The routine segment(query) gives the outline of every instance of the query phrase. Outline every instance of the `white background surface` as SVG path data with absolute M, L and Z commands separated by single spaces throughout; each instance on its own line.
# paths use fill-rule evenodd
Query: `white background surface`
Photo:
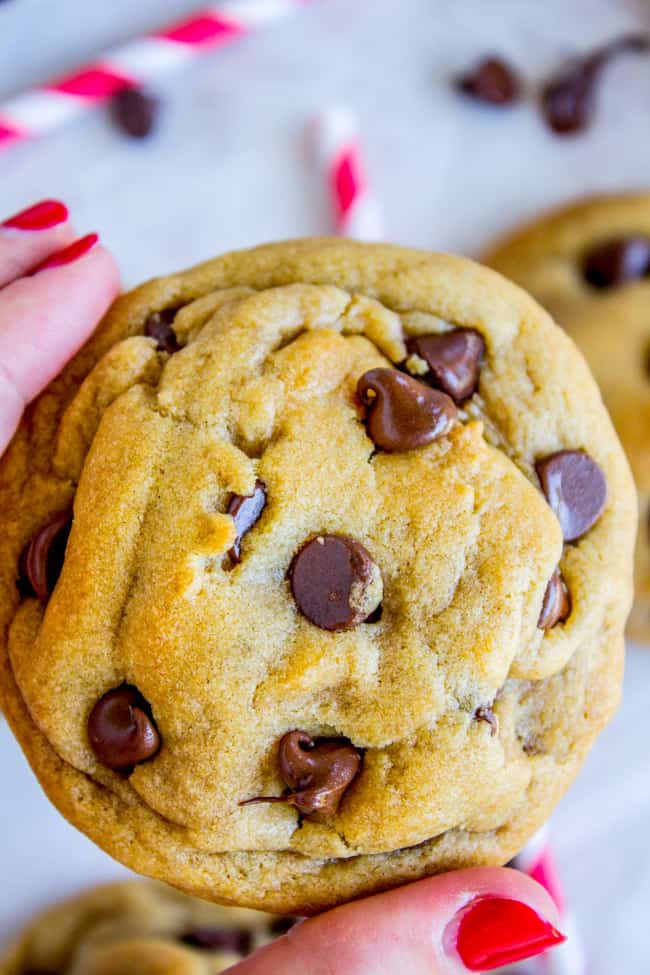
M 7 215 L 47 194 L 68 202 L 81 233 L 96 229 L 118 257 L 126 284 L 206 258 L 225 249 L 271 239 L 330 230 L 322 188 L 306 162 L 303 138 L 304 119 L 327 102 L 344 100 L 359 111 L 371 180 L 384 206 L 388 236 L 401 243 L 477 254 L 493 235 L 543 207 L 587 191 L 650 185 L 650 59 L 627 57 L 608 69 L 595 126 L 587 135 L 563 142 L 546 132 L 530 102 L 504 112 L 468 105 L 449 89 L 447 77 L 487 50 L 505 52 L 533 82 L 564 56 L 631 28 L 650 27 L 650 4 L 644 0 L 319 0 L 292 20 L 215 53 L 160 84 L 165 107 L 160 129 L 147 144 L 132 143 L 114 131 L 101 111 L 41 141 L 0 152 L 0 213 Z M 595 748 L 580 779 L 555 816 L 554 831 L 566 885 L 592 959 L 592 975 L 642 975 L 650 971 L 647 918 L 650 907 L 650 651 L 630 652 L 623 710 Z M 56 895 L 124 872 L 60 819 L 45 801 L 4 726 L 1 727 L 0 938 L 9 933 L 17 920 Z M 10 0 L 0 6 L 0 98 L 75 65 L 111 45 L 194 7 L 188 0 Z

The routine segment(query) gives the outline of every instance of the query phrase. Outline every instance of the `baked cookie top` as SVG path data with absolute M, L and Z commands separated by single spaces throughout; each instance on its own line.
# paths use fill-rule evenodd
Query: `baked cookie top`
M 548 214 L 495 246 L 486 257 L 486 262 L 525 288 L 539 300 L 578 344 L 593 372 L 629 460 L 640 495 L 640 525 L 636 558 L 636 603 L 629 623 L 631 635 L 647 641 L 650 635 L 650 192 L 588 198 Z
M 285 912 L 304 913 L 441 869 L 508 860 L 548 815 L 619 699 L 624 620 L 628 612 L 635 510 L 630 474 L 590 373 L 575 347 L 529 297 L 494 273 L 461 258 L 336 240 L 307 240 L 230 254 L 183 273 L 151 282 L 118 300 L 87 347 L 30 409 L 0 469 L 3 654 L 2 705 L 44 788 L 69 819 L 129 866 L 206 897 Z
M 33 920 L 0 958 L 0 975 L 32 975 L 37 972 L 53 975 L 216 975 L 288 930 L 297 919 L 238 908 L 226 908 L 194 899 L 155 881 L 126 881 L 96 888 L 56 905 Z

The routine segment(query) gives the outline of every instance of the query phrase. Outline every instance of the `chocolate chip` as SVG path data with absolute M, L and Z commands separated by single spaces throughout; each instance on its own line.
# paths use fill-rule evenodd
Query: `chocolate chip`
M 547 748 L 543 740 L 540 736 L 533 734 L 525 740 L 522 744 L 523 751 L 529 756 L 533 756 L 542 755 L 547 753 Z
M 470 71 L 455 80 L 455 86 L 465 94 L 475 99 L 494 105 L 504 105 L 509 104 L 517 100 L 520 94 L 520 85 L 517 77 L 512 67 L 501 58 L 489 57 L 482 60 Z
M 144 329 L 145 335 L 154 339 L 157 344 L 157 350 L 165 352 L 171 355 L 179 351 L 181 347 L 179 343 L 175 332 L 172 326 L 177 310 L 178 309 L 174 308 L 152 313 L 146 320 Z
M 474 720 L 487 723 L 490 727 L 490 734 L 493 738 L 498 732 L 498 720 L 491 707 L 487 705 L 482 705 L 477 708 L 474 714 Z
M 272 920 L 269 925 L 269 932 L 272 936 L 277 937 L 284 935 L 296 925 L 301 919 L 295 916 L 281 916 Z
M 19 588 L 22 595 L 33 594 L 43 603 L 47 602 L 55 586 L 63 566 L 66 547 L 72 523 L 72 512 L 68 510 L 60 514 L 37 532 L 21 555 L 19 569 L 20 573 Z
M 596 85 L 602 70 L 611 59 L 623 52 L 643 52 L 650 49 L 650 38 L 643 35 L 630 35 L 618 39 L 581 58 L 576 59 L 545 84 L 541 93 L 541 102 L 543 114 L 549 127 L 558 134 L 570 134 L 583 130 L 590 122 L 593 116 Z
M 381 602 L 366 618 L 364 622 L 368 624 L 378 623 L 382 618 L 383 612 L 383 606 Z
M 571 597 L 566 583 L 558 569 L 556 569 L 548 582 L 544 595 L 540 614 L 537 625 L 539 629 L 546 630 L 567 619 L 571 611 Z
M 124 771 L 154 756 L 159 751 L 161 740 L 150 711 L 149 706 L 137 689 L 125 683 L 107 693 L 94 705 L 88 720 L 88 733 L 90 744 L 99 762 L 113 770 Z
M 451 396 L 457 404 L 471 397 L 476 390 L 478 383 L 481 363 L 485 353 L 485 342 L 481 334 L 474 329 L 458 328 L 448 332 L 414 337 L 408 340 L 407 347 L 409 352 L 418 356 L 427 363 L 430 372 L 425 378 L 435 386 Z
M 362 754 L 346 738 L 330 738 L 314 739 L 306 731 L 296 730 L 283 735 L 279 748 L 279 761 L 282 778 L 291 791 L 288 795 L 280 797 L 257 797 L 244 801 L 240 805 L 262 802 L 286 803 L 292 805 L 303 815 L 323 821 L 337 812 L 344 793 L 360 771 Z
M 237 534 L 235 541 L 229 553 L 232 563 L 239 563 L 241 559 L 241 548 L 243 537 L 257 522 L 261 516 L 267 502 L 267 492 L 265 483 L 258 479 L 255 485 L 253 494 L 248 496 L 233 495 L 228 505 L 227 513 L 233 517 Z
M 295 556 L 289 570 L 289 576 L 293 597 L 300 612 L 311 622 L 321 628 L 331 631 L 347 630 L 365 621 L 382 601 L 383 585 L 380 571 L 365 547 L 353 538 L 341 535 L 320 535 L 305 543 Z
M 453 401 L 445 394 L 393 369 L 377 368 L 365 373 L 358 381 L 357 394 L 366 407 L 366 427 L 369 436 L 378 448 L 388 452 L 401 452 L 423 447 L 448 433 L 456 419 L 457 411 Z
M 140 87 L 130 86 L 118 92 L 111 100 L 111 112 L 114 121 L 126 134 L 134 138 L 142 139 L 150 135 L 154 128 L 158 113 L 159 103 L 157 98 Z
M 606 240 L 589 250 L 585 256 L 583 266 L 583 275 L 586 281 L 595 288 L 604 289 L 640 279 L 650 274 L 650 237 L 628 236 Z
M 188 946 L 208 951 L 229 951 L 244 956 L 248 955 L 252 950 L 253 944 L 251 931 L 241 928 L 235 928 L 231 929 L 216 927 L 201 926 L 190 929 L 180 936 L 178 940 Z
M 548 456 L 538 461 L 536 467 L 543 491 L 551 508 L 557 516 L 566 542 L 578 540 L 596 523 L 604 508 L 607 496 L 607 487 L 604 475 L 600 467 L 587 453 L 577 450 L 564 450 Z

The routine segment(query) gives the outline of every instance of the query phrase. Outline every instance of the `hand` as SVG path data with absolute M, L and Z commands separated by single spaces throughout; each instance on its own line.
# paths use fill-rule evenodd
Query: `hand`
M 495 868 L 477 868 L 434 877 L 336 909 L 295 926 L 289 933 L 230 970 L 231 975 L 453 975 L 470 971 L 482 971 L 536 954 L 563 941 L 556 929 L 557 911 L 547 892 L 518 871 Z M 64 205 L 48 200 L 6 221 L 0 229 L 0 453 L 5 450 L 27 404 L 49 383 L 92 332 L 118 292 L 119 278 L 114 260 L 93 235 L 76 241 Z
M 25 407 L 56 375 L 89 336 L 119 291 L 119 275 L 112 256 L 96 243 L 95 234 L 76 241 L 65 206 L 54 201 L 45 201 L 5 221 L 0 227 L 0 454 L 4 451 L 12 437 Z
M 473 868 L 426 879 L 395 890 L 346 905 L 296 925 L 284 936 L 228 970 L 228 975 L 403 975 L 451 975 L 488 970 L 532 956 L 561 943 L 565 938 L 557 931 L 557 909 L 544 889 L 519 871 L 504 868 Z

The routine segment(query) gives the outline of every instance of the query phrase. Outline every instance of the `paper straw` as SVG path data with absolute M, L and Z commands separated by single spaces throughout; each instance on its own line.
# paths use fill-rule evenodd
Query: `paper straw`
M 349 107 L 335 106 L 323 111 L 310 121 L 308 131 L 311 153 L 327 191 L 331 206 L 333 228 L 337 234 L 364 240 L 376 240 L 384 237 L 380 208 L 370 191 L 361 152 L 357 119 Z
M 47 133 L 80 114 L 101 104 L 126 87 L 153 84 L 168 71 L 190 62 L 205 52 L 227 44 L 259 28 L 283 18 L 305 5 L 310 0 L 224 0 L 220 3 L 211 5 L 176 23 L 129 42 L 106 53 L 93 62 L 49 83 L 20 93 L 0 103 L 0 148 Z
M 549 893 L 557 904 L 561 919 L 560 928 L 567 938 L 565 943 L 546 953 L 534 962 L 534 970 L 541 975 L 587 975 L 587 965 L 585 955 L 573 916 L 567 905 L 549 838 L 548 827 L 544 827 L 531 840 L 520 854 L 514 859 L 514 866 L 541 884 Z

